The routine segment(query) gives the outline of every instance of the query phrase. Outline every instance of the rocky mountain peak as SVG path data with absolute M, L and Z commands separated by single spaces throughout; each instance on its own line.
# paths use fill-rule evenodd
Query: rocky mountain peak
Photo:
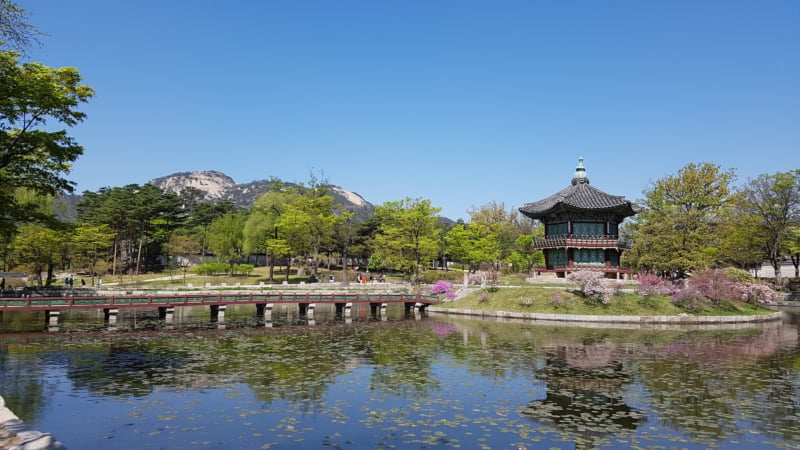
M 248 183 L 238 184 L 229 176 L 221 172 L 213 170 L 209 171 L 187 172 L 176 173 L 151 180 L 150 183 L 166 191 L 178 194 L 185 189 L 194 188 L 205 193 L 205 200 L 213 202 L 220 200 L 230 201 L 239 206 L 247 208 L 251 207 L 257 198 L 271 189 L 272 182 L 268 180 L 256 180 Z M 329 186 L 329 193 L 342 208 L 354 212 L 356 220 L 367 220 L 374 212 L 374 206 L 358 194 L 336 186 Z
M 232 178 L 221 172 L 213 171 L 184 172 L 178 173 L 150 180 L 150 183 L 168 192 L 173 192 L 177 194 L 187 188 L 195 188 L 205 193 L 208 200 L 215 200 L 224 199 L 226 192 L 235 187 L 236 183 Z

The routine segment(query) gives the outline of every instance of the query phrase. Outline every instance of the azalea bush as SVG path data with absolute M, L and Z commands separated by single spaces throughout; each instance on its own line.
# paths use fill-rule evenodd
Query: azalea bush
M 566 279 L 571 282 L 577 284 L 580 292 L 588 298 L 599 301 L 603 304 L 610 304 L 612 294 L 613 290 L 607 286 L 606 280 L 601 272 L 586 270 L 572 272 L 567 275 Z
M 672 295 L 676 289 L 676 285 L 670 281 L 651 273 L 641 273 L 637 275 L 638 283 L 637 292 L 640 296 L 647 297 L 655 294 Z
M 443 280 L 439 280 L 431 286 L 431 295 L 444 296 L 445 301 L 450 301 L 454 300 L 456 296 L 453 290 L 453 284 L 447 281 Z
M 551 302 L 553 306 L 557 308 L 562 307 L 569 307 L 573 305 L 569 298 L 563 297 L 559 292 L 555 292 L 552 297 Z
M 690 309 L 701 309 L 706 306 L 718 306 L 724 301 L 739 301 L 754 304 L 768 304 L 773 302 L 776 296 L 774 291 L 768 286 L 762 284 L 743 282 L 741 277 L 729 274 L 721 270 L 708 269 L 696 272 L 688 279 L 683 281 L 683 285 L 672 294 L 673 301 Z

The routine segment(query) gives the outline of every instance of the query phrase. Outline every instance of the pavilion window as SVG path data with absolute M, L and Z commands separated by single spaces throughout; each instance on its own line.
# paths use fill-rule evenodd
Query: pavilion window
M 613 223 L 609 223 L 609 229 L 608 234 L 614 236 L 618 235 L 619 234 L 618 225 L 619 224 L 615 223 L 611 222 Z
M 547 230 L 547 236 L 564 236 L 568 234 L 568 223 L 553 223 L 548 225 Z
M 604 250 L 600 249 L 576 249 L 574 252 L 574 261 L 576 265 L 588 265 L 592 266 L 603 265 L 605 264 L 605 254 Z
M 566 266 L 568 263 L 568 256 L 566 250 L 562 249 L 548 249 L 548 262 L 550 266 Z
M 573 235 L 580 236 L 592 236 L 601 237 L 605 235 L 605 229 L 604 223 L 590 222 L 574 222 L 573 225 Z

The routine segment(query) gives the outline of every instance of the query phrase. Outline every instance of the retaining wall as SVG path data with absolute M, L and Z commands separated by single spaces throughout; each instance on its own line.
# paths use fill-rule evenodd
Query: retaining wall
M 24 429 L 24 424 L 14 413 L 5 406 L 5 402 L 2 396 L 0 396 L 0 449 L 15 450 L 41 450 L 58 449 L 62 450 L 66 448 L 48 433 Z

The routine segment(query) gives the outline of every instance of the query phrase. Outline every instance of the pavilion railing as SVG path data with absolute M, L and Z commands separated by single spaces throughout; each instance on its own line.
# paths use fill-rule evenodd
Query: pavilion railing
M 628 239 L 622 238 L 616 235 L 570 235 L 557 235 L 534 239 L 534 247 L 538 249 L 551 248 L 566 248 L 570 247 L 579 248 L 613 248 L 630 249 L 631 243 Z

